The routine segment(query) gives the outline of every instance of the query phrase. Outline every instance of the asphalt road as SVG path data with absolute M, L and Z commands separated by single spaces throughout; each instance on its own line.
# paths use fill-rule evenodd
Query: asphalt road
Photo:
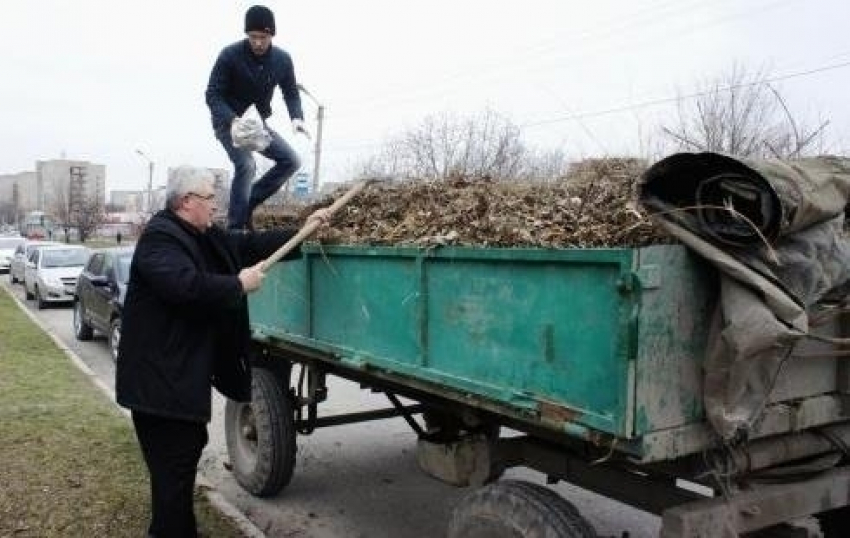
M 257 499 L 244 492 L 224 467 L 227 458 L 223 429 L 223 401 L 216 395 L 214 399 L 214 417 L 209 427 L 210 441 L 203 455 L 200 467 L 203 476 L 227 500 L 270 537 L 327 538 L 353 537 L 362 538 L 415 538 L 443 536 L 453 507 L 470 490 L 449 486 L 426 476 L 418 469 L 415 458 L 415 435 L 401 418 L 320 429 L 310 436 L 299 436 L 295 475 L 290 485 L 274 499 Z M 625 531 L 633 538 L 657 537 L 660 526 L 659 518 L 567 484 L 562 483 L 551 487 L 575 505 L 602 536 L 621 536 Z M 97 335 L 91 342 L 80 342 L 73 337 L 71 305 L 37 310 L 33 302 L 24 300 L 22 285 L 11 285 L 7 275 L 1 275 L 0 282 L 9 289 L 109 387 L 114 387 L 114 367 L 103 336 Z M 387 406 L 382 396 L 372 394 L 347 381 L 331 377 L 328 381 L 329 399 L 319 407 L 320 416 Z M 526 469 L 511 469 L 505 476 L 544 484 L 544 476 Z

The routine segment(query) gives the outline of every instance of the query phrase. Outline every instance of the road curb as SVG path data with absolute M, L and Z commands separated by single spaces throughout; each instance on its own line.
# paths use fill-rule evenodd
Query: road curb
M 43 330 L 81 372 L 88 377 L 93 384 L 107 396 L 116 408 L 124 415 L 129 418 L 130 412 L 117 404 L 114 391 L 98 377 L 96 373 L 69 347 L 64 343 L 52 329 L 41 322 L 6 284 L 4 286 L 6 293 L 14 300 L 17 305 L 37 326 Z M 203 475 L 199 473 L 197 484 L 204 492 L 211 505 L 223 515 L 233 521 L 246 538 L 268 538 L 266 534 L 261 530 L 237 508 L 224 497 Z

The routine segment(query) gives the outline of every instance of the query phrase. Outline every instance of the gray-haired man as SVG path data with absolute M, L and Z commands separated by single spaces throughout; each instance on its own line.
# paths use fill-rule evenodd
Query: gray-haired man
M 153 215 L 136 244 L 122 319 L 122 331 L 116 373 L 117 403 L 131 410 L 136 434 L 150 474 L 152 498 L 152 511 L 149 535 L 196 537 L 193 497 L 197 464 L 208 439 L 206 425 L 211 415 L 211 387 L 235 401 L 251 401 L 250 341 L 247 294 L 259 289 L 265 276 L 260 263 L 294 235 L 295 229 L 248 233 L 227 231 L 212 223 L 217 204 L 212 174 L 205 168 L 179 167 L 167 184 L 166 208 Z M 320 209 L 310 217 L 327 222 L 326 212 Z

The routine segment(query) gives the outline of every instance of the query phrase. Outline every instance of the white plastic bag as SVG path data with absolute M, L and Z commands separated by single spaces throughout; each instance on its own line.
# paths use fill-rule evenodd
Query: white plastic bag
M 255 151 L 263 151 L 268 147 L 271 141 L 271 136 L 265 128 L 263 121 L 257 110 L 255 105 L 252 104 L 244 113 L 241 117 L 237 117 L 233 122 L 231 126 L 231 134 L 234 146 L 238 148 L 243 148 Z

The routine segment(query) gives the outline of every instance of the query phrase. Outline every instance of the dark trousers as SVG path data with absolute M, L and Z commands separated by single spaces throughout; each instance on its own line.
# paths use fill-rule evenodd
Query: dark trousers
M 205 423 L 172 419 L 133 411 L 132 417 L 137 437 L 150 475 L 151 491 L 151 522 L 148 531 L 149 535 L 158 538 L 197 538 L 197 530 L 193 507 L 194 487 L 198 463 L 203 449 L 209 439 Z

